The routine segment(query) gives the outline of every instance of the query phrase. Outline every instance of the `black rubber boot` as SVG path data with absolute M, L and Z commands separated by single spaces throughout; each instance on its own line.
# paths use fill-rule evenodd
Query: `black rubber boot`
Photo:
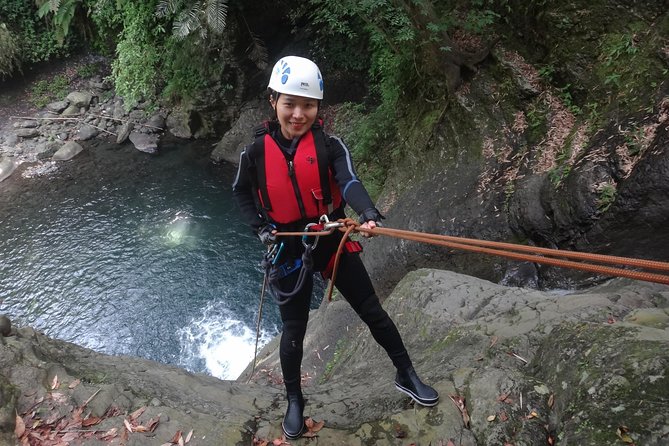
M 304 430 L 304 420 L 303 416 L 304 406 L 304 401 L 301 393 L 287 393 L 288 407 L 282 423 L 282 429 L 286 439 L 295 439 L 300 437 Z
M 413 367 L 403 370 L 398 370 L 395 380 L 395 385 L 398 390 L 408 395 L 409 396 L 420 405 L 429 407 L 434 406 L 438 403 L 439 396 L 436 390 L 429 386 L 421 382 Z

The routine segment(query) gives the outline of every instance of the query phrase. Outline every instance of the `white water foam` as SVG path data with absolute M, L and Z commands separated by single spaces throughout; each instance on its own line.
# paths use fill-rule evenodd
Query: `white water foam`
M 203 311 L 203 315 L 200 319 L 191 321 L 189 325 L 180 330 L 180 365 L 190 370 L 202 369 L 202 362 L 207 372 L 213 376 L 222 379 L 237 379 L 253 359 L 256 336 L 255 327 L 250 327 L 234 317 L 233 313 L 219 302 L 208 305 Z M 258 350 L 270 341 L 273 335 L 261 329 L 258 344 Z

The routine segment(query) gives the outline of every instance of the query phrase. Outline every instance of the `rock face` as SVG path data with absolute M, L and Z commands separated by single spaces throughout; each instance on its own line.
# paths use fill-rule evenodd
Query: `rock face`
M 374 445 L 403 444 L 453 444 L 469 446 L 495 444 L 546 445 L 549 438 L 556 444 L 591 445 L 618 444 L 624 436 L 637 444 L 660 446 L 669 434 L 669 382 L 665 372 L 669 362 L 669 287 L 619 279 L 580 294 L 563 295 L 502 286 L 451 272 L 423 269 L 407 275 L 383 304 L 398 326 L 419 375 L 440 392 L 441 402 L 433 408 L 415 407 L 393 387 L 394 370 L 388 358 L 346 303 L 336 297 L 312 313 L 304 349 L 303 388 L 307 401 L 305 415 L 326 423 L 318 433 L 318 444 Z M 38 417 L 44 425 L 63 423 L 57 430 L 77 430 L 82 445 L 99 445 L 102 434 L 116 427 L 114 442 L 126 435 L 128 445 L 164 444 L 178 431 L 193 432 L 192 445 L 249 445 L 254 439 L 271 441 L 281 436 L 280 424 L 285 409 L 276 339 L 262 350 L 253 377 L 248 369 L 236 382 L 224 381 L 139 359 L 101 355 L 68 343 L 52 340 L 24 326 L 0 342 L 0 391 L 4 392 L 0 414 L 18 412 L 26 426 L 32 426 Z M 124 421 L 133 426 L 149 426 L 151 419 L 159 420 L 154 432 L 124 433 Z M 0 438 L 12 439 L 15 417 L 8 416 L 0 426 Z M 89 412 L 97 424 L 82 430 L 80 418 Z M 462 411 L 450 399 L 463 402 Z
M 268 119 L 267 112 L 268 105 L 263 101 L 256 101 L 245 105 L 242 109 L 239 117 L 230 130 L 226 132 L 222 139 L 217 143 L 210 156 L 214 162 L 219 162 L 223 161 L 235 164 L 239 163 L 239 156 L 244 147 L 252 141 L 253 135 L 253 129 L 260 125 L 264 120 Z

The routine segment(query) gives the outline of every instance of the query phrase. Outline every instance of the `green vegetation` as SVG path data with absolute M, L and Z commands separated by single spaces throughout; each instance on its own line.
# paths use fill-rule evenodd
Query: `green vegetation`
M 613 183 L 602 183 L 597 189 L 599 196 L 597 200 L 597 206 L 599 212 L 606 212 L 615 201 L 617 193 L 616 185 Z
M 18 69 L 20 65 L 19 52 L 20 51 L 15 39 L 11 32 L 9 31 L 4 23 L 0 23 L 0 78 L 9 77 L 12 73 Z
M 32 88 L 30 94 L 30 102 L 40 109 L 52 101 L 64 99 L 68 92 L 69 85 L 69 81 L 67 77 L 63 75 L 58 75 L 49 80 L 41 80 L 36 82 Z
M 30 64 L 49 60 L 53 58 L 67 55 L 70 49 L 70 43 L 66 38 L 60 45 L 56 37 L 56 33 L 45 21 L 40 19 L 37 14 L 37 6 L 34 1 L 18 0 L 3 0 L 0 4 L 0 23 L 5 23 L 6 28 L 13 37 L 14 44 L 18 46 L 19 50 L 16 54 L 21 64 Z
M 331 376 L 336 366 L 341 360 L 342 353 L 345 349 L 348 343 L 341 337 L 336 344 L 335 349 L 332 360 L 327 363 L 324 371 L 320 379 L 320 383 L 326 382 Z

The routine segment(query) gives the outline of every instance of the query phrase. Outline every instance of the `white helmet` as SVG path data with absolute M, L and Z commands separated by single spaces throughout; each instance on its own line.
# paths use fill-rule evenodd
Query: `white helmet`
M 269 82 L 268 87 L 276 92 L 322 100 L 323 98 L 323 78 L 317 65 L 309 59 L 295 56 L 287 56 L 280 59 L 275 65 L 272 71 Z

